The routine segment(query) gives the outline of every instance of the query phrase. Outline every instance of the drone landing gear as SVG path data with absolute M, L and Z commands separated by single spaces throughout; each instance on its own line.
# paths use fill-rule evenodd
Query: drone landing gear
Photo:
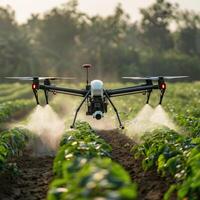
M 147 92 L 147 99 L 146 104 L 149 104 L 150 97 L 151 95 L 152 89 L 149 89 Z M 153 86 L 153 84 L 152 80 L 146 80 L 146 85 L 149 86 Z
M 83 104 L 86 100 L 88 97 L 90 93 L 90 91 L 88 91 L 88 92 L 79 106 L 76 111 L 72 125 L 71 124 L 70 128 L 74 128 L 77 116 L 77 115 Z
M 160 98 L 159 104 L 161 105 L 162 103 L 163 98 L 165 93 L 165 89 L 163 89 L 162 91 L 161 89 Z
M 152 90 L 150 91 L 148 91 L 147 94 L 147 99 L 146 104 L 149 104 L 149 100 L 151 95 Z
M 36 101 L 37 105 L 39 105 L 38 93 L 36 89 L 33 89 L 33 91 Z
M 48 92 L 49 91 L 45 90 L 44 91 L 45 96 L 46 104 L 49 104 L 48 97 Z
M 117 110 L 115 106 L 111 100 L 109 96 L 105 90 L 105 94 L 107 98 L 112 106 L 117 116 L 118 121 L 121 129 L 124 129 L 124 127 L 121 122 L 118 111 Z

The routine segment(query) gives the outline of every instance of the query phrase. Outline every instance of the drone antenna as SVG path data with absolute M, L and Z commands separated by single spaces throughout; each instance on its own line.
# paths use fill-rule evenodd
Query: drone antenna
M 93 67 L 92 66 L 91 64 L 84 64 L 82 67 L 86 69 L 86 81 L 87 87 L 89 84 L 89 68 Z

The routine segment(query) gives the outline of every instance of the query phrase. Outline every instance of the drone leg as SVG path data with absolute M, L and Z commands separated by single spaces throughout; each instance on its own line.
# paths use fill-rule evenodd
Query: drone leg
M 48 97 L 48 92 L 49 91 L 45 90 L 44 91 L 46 102 L 46 104 L 49 104 Z
M 146 104 L 149 104 L 149 101 L 151 94 L 152 91 L 148 91 L 147 94 L 147 99 Z
M 73 123 L 70 127 L 70 128 L 74 128 L 77 116 L 78 113 L 83 104 L 86 100 L 88 97 L 90 93 L 90 90 L 86 95 L 81 103 L 77 109 L 74 117 Z
M 124 129 L 124 127 L 121 122 L 118 111 L 117 110 L 115 106 L 111 100 L 109 96 L 105 90 L 105 94 L 107 98 L 111 104 L 117 116 L 120 126 L 121 129 Z
M 165 90 L 161 90 L 160 99 L 159 103 L 161 106 L 162 102 L 165 92 Z
M 36 100 L 37 105 L 39 105 L 39 102 L 37 90 L 33 90 L 34 95 Z

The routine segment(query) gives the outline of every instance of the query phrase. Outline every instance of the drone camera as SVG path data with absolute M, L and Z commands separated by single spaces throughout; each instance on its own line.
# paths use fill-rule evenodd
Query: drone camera
M 103 113 L 101 111 L 97 111 L 93 114 L 93 118 L 97 118 L 95 119 L 99 120 L 103 117 Z
M 102 114 L 97 114 L 96 117 L 97 120 L 100 120 L 102 116 L 100 115 Z

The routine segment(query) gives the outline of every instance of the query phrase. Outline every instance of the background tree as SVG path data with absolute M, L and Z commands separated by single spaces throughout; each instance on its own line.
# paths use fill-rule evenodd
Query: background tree
M 5 8 L 0 8 L 0 59 L 1 73 L 7 75 L 22 75 L 33 74 L 34 72 L 34 64 L 35 60 L 32 54 L 32 49 L 30 45 L 29 40 L 24 33 L 23 33 L 18 25 L 15 20 L 15 15 L 13 10 L 9 7 Z
M 104 17 L 98 15 L 91 17 L 77 9 L 77 0 L 71 0 L 69 3 L 52 9 L 43 15 L 33 14 L 26 23 L 21 25 L 17 24 L 13 10 L 9 7 L 5 8 L 0 8 L 0 63 L 2 76 L 45 75 L 49 75 L 74 76 L 79 77 L 77 81 L 84 80 L 83 72 L 80 67 L 84 63 L 91 63 L 95 68 L 92 72 L 92 78 L 97 78 L 111 81 L 116 80 L 121 80 L 121 76 L 132 75 L 190 75 L 192 80 L 198 79 L 200 72 L 200 15 L 191 11 L 183 11 L 179 9 L 178 5 L 170 3 L 166 0 L 158 0 L 149 7 L 141 10 L 142 17 L 141 21 L 132 23 L 127 14 L 122 8 L 120 4 L 116 7 L 112 15 Z M 173 24 L 174 29 L 171 28 Z
M 173 48 L 173 41 L 172 36 L 170 32 L 170 25 L 175 16 L 174 15 L 178 5 L 174 5 L 164 0 L 157 0 L 153 5 L 146 9 L 141 9 L 142 18 L 141 25 L 142 34 L 142 38 L 145 43 L 145 45 L 154 50 L 159 51 L 164 51 Z
M 200 15 L 190 11 L 181 11 L 183 12 L 179 12 L 177 22 L 177 39 L 176 37 L 177 45 L 177 49 L 184 53 L 191 55 L 200 55 Z

